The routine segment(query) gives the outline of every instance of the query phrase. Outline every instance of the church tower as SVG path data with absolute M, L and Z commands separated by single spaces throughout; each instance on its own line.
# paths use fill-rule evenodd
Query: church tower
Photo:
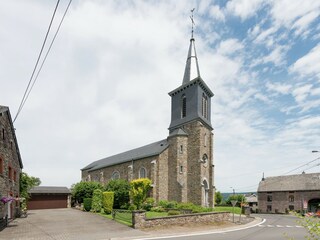
M 214 175 L 213 152 L 213 129 L 211 123 L 211 98 L 214 95 L 201 77 L 195 45 L 195 41 L 192 29 L 192 35 L 190 42 L 183 80 L 181 85 L 169 93 L 171 100 L 171 120 L 168 139 L 169 146 L 168 159 L 169 166 L 168 179 L 168 199 L 180 202 L 191 202 L 199 205 L 212 207 L 214 204 Z

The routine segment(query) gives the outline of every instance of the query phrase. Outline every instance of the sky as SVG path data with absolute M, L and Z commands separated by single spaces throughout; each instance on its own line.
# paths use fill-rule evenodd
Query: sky
M 201 76 L 215 95 L 211 100 L 214 143 L 215 187 L 222 192 L 255 192 L 263 174 L 267 177 L 288 174 L 319 172 L 318 160 L 299 168 L 320 156 L 310 151 L 320 149 L 320 1 L 304 0 L 275 0 L 185 1 L 73 0 L 45 63 L 23 109 L 14 123 L 25 172 L 40 179 L 45 186 L 69 186 L 81 180 L 81 168 L 99 159 L 164 139 L 168 136 L 171 110 L 169 92 L 182 84 L 184 70 L 191 32 L 190 10 L 194 8 L 195 30 L 194 34 Z M 17 112 L 38 56 L 57 1 L 17 0 L 2 0 L 0 11 L 0 105 L 9 106 L 13 119 Z M 61 0 L 44 50 L 46 51 L 67 5 L 68 0 Z

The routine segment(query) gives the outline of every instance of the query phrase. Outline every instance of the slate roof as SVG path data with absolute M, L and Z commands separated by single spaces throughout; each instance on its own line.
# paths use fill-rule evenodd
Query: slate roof
M 49 194 L 71 194 L 70 190 L 66 187 L 48 186 L 36 186 L 29 190 L 28 192 L 32 194 L 42 194 L 40 193 Z
M 188 135 L 183 129 L 179 128 L 170 133 L 169 137 L 176 136 L 188 136 Z
M 144 158 L 158 155 L 164 151 L 168 146 L 168 143 L 166 139 L 165 139 L 142 147 L 131 150 L 115 155 L 98 160 L 88 165 L 82 169 L 80 170 L 85 170 L 92 171 L 96 170 L 110 166 L 122 163 L 136 160 Z
M 320 190 L 320 173 L 312 173 L 308 174 L 302 173 L 303 174 L 283 176 L 271 177 L 264 178 L 266 179 L 259 182 L 258 192 L 264 192 L 287 191 L 308 191 Z
M 23 165 L 21 157 L 19 148 L 15 133 L 15 128 L 14 128 L 10 112 L 9 107 L 0 105 L 0 113 L 3 113 L 8 112 L 9 124 L 10 122 L 11 130 L 12 134 L 13 132 L 13 137 L 15 142 L 16 150 L 18 157 L 19 163 L 21 170 L 23 167 Z

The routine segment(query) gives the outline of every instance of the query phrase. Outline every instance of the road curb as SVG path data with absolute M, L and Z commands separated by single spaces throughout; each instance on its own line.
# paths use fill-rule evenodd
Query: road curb
M 147 236 L 136 237 L 116 238 L 112 238 L 109 240 L 151 240 L 155 239 L 172 238 L 185 237 L 196 236 L 214 234 L 221 234 L 229 232 L 238 231 L 250 228 L 255 227 L 265 222 L 265 219 L 264 219 L 257 217 L 253 217 L 255 218 L 252 222 L 242 225 L 234 226 L 221 229 L 210 230 L 206 231 L 202 230 L 189 232 L 190 233 L 176 233 L 174 236 L 171 232 L 171 234 L 160 234 L 155 232 L 149 233 L 151 235 Z

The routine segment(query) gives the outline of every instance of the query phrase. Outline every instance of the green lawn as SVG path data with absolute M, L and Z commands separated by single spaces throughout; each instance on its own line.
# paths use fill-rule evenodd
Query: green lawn
M 168 213 L 166 212 L 154 212 L 148 211 L 150 212 L 146 212 L 146 218 L 150 218 L 161 217 L 168 216 Z
M 214 212 L 225 212 L 225 211 L 233 213 L 233 208 L 232 206 L 230 207 L 216 207 L 214 208 Z M 234 213 L 236 214 L 240 214 L 241 212 L 241 208 L 239 207 L 234 207 Z

